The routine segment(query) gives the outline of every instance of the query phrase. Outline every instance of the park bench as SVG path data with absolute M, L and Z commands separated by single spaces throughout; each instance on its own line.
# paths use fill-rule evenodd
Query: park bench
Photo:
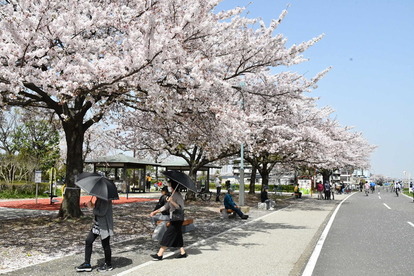
M 236 216 L 236 212 L 231 209 L 222 208 L 221 207 L 220 212 L 223 218 L 232 218 Z
M 301 194 L 297 192 L 296 192 L 291 195 L 296 197 L 294 198 L 301 198 Z
M 145 189 L 140 187 L 131 187 L 131 191 L 133 192 L 137 192 L 142 193 L 140 192 L 145 192 Z

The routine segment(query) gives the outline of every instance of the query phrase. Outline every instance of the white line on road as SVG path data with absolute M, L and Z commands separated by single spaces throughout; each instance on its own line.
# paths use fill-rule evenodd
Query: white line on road
M 391 209 L 387 204 L 383 203 L 385 207 L 386 207 L 391 210 Z
M 407 223 L 413 227 L 414 227 L 414 223 L 408 221 Z
M 379 199 L 381 199 L 381 196 L 379 196 Z
M 329 232 L 337 213 L 343 202 L 347 200 L 350 196 L 354 195 L 356 193 L 352 193 L 340 202 L 340 203 L 335 210 L 321 235 L 309 260 L 302 275 L 303 276 L 311 276 L 315 267 L 325 240 Z

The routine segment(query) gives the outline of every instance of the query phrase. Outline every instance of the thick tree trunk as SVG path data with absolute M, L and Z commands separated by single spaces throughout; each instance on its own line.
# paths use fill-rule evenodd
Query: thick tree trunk
M 330 181 L 330 177 L 332 173 L 332 171 L 330 170 L 322 170 L 321 173 L 323 177 L 323 184 L 327 182 L 328 181 Z
M 65 179 L 66 189 L 58 216 L 62 218 L 75 218 L 79 217 L 83 214 L 80 208 L 80 191 L 75 184 L 75 176 L 82 172 L 83 172 L 83 157 L 82 152 L 84 136 L 84 130 L 81 122 L 77 123 L 73 123 L 63 122 L 63 126 L 66 134 L 67 149 L 66 170 L 66 177 Z
M 268 187 L 269 185 L 269 174 L 270 174 L 269 170 L 264 170 L 262 174 L 261 173 L 262 179 L 262 190 L 263 188 L 264 187 Z

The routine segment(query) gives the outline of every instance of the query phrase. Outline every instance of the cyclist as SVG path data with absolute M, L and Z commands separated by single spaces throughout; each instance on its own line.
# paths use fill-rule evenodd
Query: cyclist
M 371 192 L 374 193 L 375 189 L 375 183 L 373 182 L 371 182 L 370 185 Z
M 401 186 L 399 182 L 396 182 L 394 187 L 397 197 L 399 196 L 399 192 L 401 188 Z
M 366 196 L 368 196 L 370 188 L 370 184 L 367 182 L 365 182 L 364 187 Z

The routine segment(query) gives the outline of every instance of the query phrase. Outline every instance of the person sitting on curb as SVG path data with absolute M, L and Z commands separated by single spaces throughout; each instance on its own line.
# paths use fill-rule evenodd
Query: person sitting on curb
M 297 198 L 301 198 L 302 194 L 299 189 L 299 187 L 297 183 L 294 188 L 294 193 L 296 197 Z
M 241 218 L 242 219 L 246 219 L 250 216 L 244 214 L 240 209 L 235 203 L 233 200 L 232 196 L 234 192 L 233 189 L 230 188 L 224 198 L 224 205 L 226 209 L 230 209 L 236 212 Z
M 275 202 L 272 200 L 268 198 L 268 187 L 265 186 L 262 191 L 261 194 L 261 201 L 262 203 L 266 203 L 266 209 L 269 210 L 274 210 Z

